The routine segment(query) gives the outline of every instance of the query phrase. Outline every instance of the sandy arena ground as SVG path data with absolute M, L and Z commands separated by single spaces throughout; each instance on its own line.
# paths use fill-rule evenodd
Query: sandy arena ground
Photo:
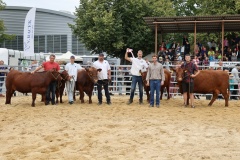
M 35 108 L 31 107 L 31 96 L 25 96 L 13 97 L 12 101 L 12 105 L 5 105 L 5 98 L 0 98 L 0 160 L 50 160 L 54 159 L 79 160 L 133 160 L 137 159 L 150 160 L 200 160 L 205 159 L 228 160 L 240 160 L 240 105 L 239 101 L 230 101 L 230 107 L 224 107 L 224 101 L 217 100 L 211 108 L 207 106 L 209 101 L 205 100 L 196 100 L 196 108 L 184 108 L 182 99 L 161 100 L 161 108 L 149 108 L 147 104 L 140 106 L 137 102 L 138 97 L 135 97 L 134 102 L 131 106 L 126 105 L 129 96 L 115 96 L 112 96 L 112 105 L 108 107 L 105 103 L 101 106 L 97 106 L 97 96 L 93 97 L 93 105 L 82 104 L 78 101 L 73 105 L 67 104 L 67 97 L 64 96 L 65 103 L 54 106 L 51 105 L 47 106 L 40 102 L 40 96 L 38 96 Z

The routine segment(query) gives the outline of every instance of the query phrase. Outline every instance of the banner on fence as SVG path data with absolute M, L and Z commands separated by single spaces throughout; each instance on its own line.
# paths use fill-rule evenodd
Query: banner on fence
M 228 67 L 237 66 L 235 65 L 240 64 L 240 62 L 235 62 L 225 61 L 227 62 L 222 61 L 224 67 Z M 214 66 L 212 67 L 216 66 L 219 66 L 219 61 L 217 62 L 210 62 L 210 66 Z

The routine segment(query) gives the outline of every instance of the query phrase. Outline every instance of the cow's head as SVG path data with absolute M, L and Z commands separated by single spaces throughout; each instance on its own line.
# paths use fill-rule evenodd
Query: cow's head
M 61 72 L 61 74 L 62 80 L 67 81 L 69 76 L 68 72 L 65 70 Z
M 56 69 L 52 69 L 51 71 L 50 69 L 51 74 L 55 81 L 61 81 L 62 79 L 61 75 L 60 74 L 57 70 L 56 72 Z
M 176 80 L 180 82 L 184 79 L 183 78 L 185 70 L 180 67 L 177 67 L 172 69 L 175 73 L 176 71 Z
M 140 72 L 142 77 L 143 83 L 146 84 L 147 84 L 146 78 L 147 74 L 147 71 L 143 72 Z
M 94 84 L 96 84 L 98 80 L 98 72 L 101 72 L 102 69 L 97 69 L 93 67 L 89 67 L 91 68 L 87 68 L 85 69 L 89 77 Z

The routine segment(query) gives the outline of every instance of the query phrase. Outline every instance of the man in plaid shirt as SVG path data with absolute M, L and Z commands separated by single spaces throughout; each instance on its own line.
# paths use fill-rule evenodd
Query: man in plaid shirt
M 199 73 L 199 71 L 197 65 L 192 62 L 191 63 L 191 58 L 189 54 L 185 55 L 185 61 L 181 66 L 181 67 L 184 71 L 183 77 L 182 86 L 184 101 L 185 107 L 187 103 L 187 94 L 189 91 L 190 99 L 190 103 L 192 108 L 194 108 L 194 103 L 193 105 L 194 98 L 193 94 L 194 86 L 194 82 L 193 78 L 195 78 Z M 195 70 L 196 72 L 194 75 Z

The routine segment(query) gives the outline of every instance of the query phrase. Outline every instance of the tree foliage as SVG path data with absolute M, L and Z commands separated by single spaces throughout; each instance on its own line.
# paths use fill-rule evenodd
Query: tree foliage
M 14 38 L 15 36 L 14 35 L 10 35 L 6 34 L 5 33 L 6 28 L 5 28 L 3 20 L 0 19 L 0 43 L 1 43 L 5 40 L 9 40 Z M 0 10 L 3 10 L 4 9 L 6 4 L 1 0 L 0 1 Z
M 122 57 L 127 47 L 133 48 L 135 52 L 140 49 L 146 54 L 150 53 L 154 45 L 154 34 L 144 21 L 142 17 L 166 15 L 165 16 L 175 15 L 175 12 L 172 6 L 172 3 L 168 0 L 100 0 L 81 0 L 81 4 L 79 6 L 76 10 L 76 16 L 75 25 L 69 25 L 72 29 L 74 34 L 85 44 L 87 48 L 96 52 L 100 52 L 105 51 L 110 55 L 118 57 Z
M 134 52 L 140 49 L 143 50 L 144 54 L 148 54 L 152 51 L 154 51 L 154 32 L 147 26 L 142 17 L 149 17 L 186 16 L 211 15 L 240 14 L 240 1 L 232 0 L 211 0 L 213 1 L 205 0 L 81 0 L 81 3 L 76 10 L 76 15 L 75 24 L 70 26 L 72 29 L 74 34 L 78 37 L 80 41 L 84 43 L 88 49 L 93 51 L 96 53 L 104 51 L 111 55 L 118 57 L 123 57 L 126 47 L 133 48 Z M 206 42 L 211 39 L 220 39 L 219 33 L 198 33 L 197 37 L 201 41 Z M 174 33 L 170 34 L 164 34 L 164 38 L 177 40 L 181 40 L 183 33 Z M 193 41 L 193 34 L 189 33 L 189 39 Z

